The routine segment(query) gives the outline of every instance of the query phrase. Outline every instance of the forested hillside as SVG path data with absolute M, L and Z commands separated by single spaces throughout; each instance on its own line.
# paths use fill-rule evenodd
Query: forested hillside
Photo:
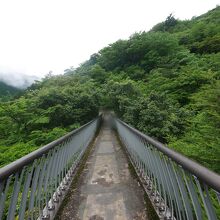
M 113 109 L 119 117 L 138 129 L 168 145 L 172 148 L 199 162 L 215 171 L 220 173 L 220 135 L 220 13 L 220 6 L 199 17 L 184 21 L 177 20 L 171 15 L 163 22 L 153 27 L 151 31 L 147 32 L 134 33 L 128 40 L 120 40 L 102 49 L 97 53 L 92 55 L 90 59 L 82 64 L 79 68 L 66 70 L 64 75 L 46 77 L 41 82 L 37 82 L 27 89 L 23 95 L 13 101 L 1 103 L 0 108 L 0 165 L 4 165 L 53 140 L 90 120 L 96 116 L 100 108 Z
M 20 90 L 16 88 L 6 84 L 5 83 L 0 81 L 0 101 L 6 101 L 10 99 L 13 95 L 17 94 Z

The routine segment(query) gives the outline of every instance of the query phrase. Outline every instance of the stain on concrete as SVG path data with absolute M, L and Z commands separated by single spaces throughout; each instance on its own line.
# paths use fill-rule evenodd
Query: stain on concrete
M 109 134 L 103 134 L 101 138 L 101 141 L 111 141 L 111 135 Z
M 105 175 L 105 174 L 107 170 L 105 169 L 100 171 L 97 173 L 101 176 Z
M 101 141 L 99 146 L 98 151 L 97 153 L 99 154 L 103 154 L 114 153 L 114 149 L 111 141 Z
M 88 219 L 91 220 L 104 220 L 104 218 L 100 216 L 96 215 L 93 215 L 93 216 Z
M 104 220 L 127 220 L 128 218 L 127 219 L 126 209 L 124 203 L 123 194 L 121 193 L 117 193 L 113 192 L 111 193 L 102 193 L 94 195 L 94 194 L 88 196 L 85 210 L 82 219 L 85 220 L 89 220 L 89 217 L 97 215 L 103 217 Z
M 115 154 L 111 154 L 107 153 L 105 154 L 99 155 L 101 154 L 97 154 L 96 159 L 90 181 L 91 184 L 97 184 L 96 181 L 96 180 L 100 178 L 100 173 L 102 174 L 101 177 L 105 179 L 105 182 L 109 183 L 114 182 L 114 183 L 118 183 L 120 182 L 119 178 L 119 174 Z M 108 166 L 104 168 L 107 162 Z M 113 174 L 110 178 L 109 174 Z M 105 170 L 105 172 L 101 172 L 104 170 Z
M 95 184 L 97 184 L 108 187 L 112 185 L 114 182 L 113 181 L 109 181 L 107 182 L 105 178 L 99 178 L 95 180 L 93 180 L 94 185 Z

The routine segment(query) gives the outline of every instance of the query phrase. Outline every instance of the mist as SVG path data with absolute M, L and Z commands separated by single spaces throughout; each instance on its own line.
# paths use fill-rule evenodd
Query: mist
M 24 89 L 31 85 L 35 80 L 39 80 L 40 78 L 38 76 L 22 74 L 23 73 L 4 73 L 0 72 L 0 80 L 8 85 L 12 86 L 17 88 Z

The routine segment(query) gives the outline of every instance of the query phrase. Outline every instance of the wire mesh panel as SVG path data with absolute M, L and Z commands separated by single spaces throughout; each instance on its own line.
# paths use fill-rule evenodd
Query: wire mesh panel
M 51 219 L 50 213 L 54 210 L 56 206 L 66 189 L 72 179 L 73 173 L 76 167 L 96 132 L 100 121 L 100 117 L 90 122 L 78 129 L 63 137 L 16 161 L 1 169 L 0 170 L 0 219 L 5 219 L 9 220 L 16 219 Z
M 167 219 L 190 220 L 196 219 L 201 220 L 205 219 L 214 220 L 220 219 L 220 205 L 219 201 L 220 191 L 220 176 L 204 167 L 179 154 L 158 142 L 136 130 L 120 120 L 116 118 L 114 120 L 116 129 L 122 142 L 124 145 L 131 161 L 144 186 L 145 189 L 158 215 L 162 219 Z

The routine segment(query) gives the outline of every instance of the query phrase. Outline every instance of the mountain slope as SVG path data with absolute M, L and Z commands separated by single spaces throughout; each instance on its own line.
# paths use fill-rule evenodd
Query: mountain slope
M 216 23 L 219 18 L 219 7 L 206 14 L 188 21 L 180 21 L 170 16 L 161 25 L 167 24 L 165 28 L 160 29 L 161 24 L 154 27 L 152 31 L 133 34 L 128 40 L 120 40 L 102 49 L 88 60 L 75 70 L 66 70 L 66 74 L 62 76 L 48 76 L 40 82 L 35 82 L 21 97 L 10 102 L 0 103 L 0 165 L 3 165 L 35 149 L 39 146 L 49 142 L 95 117 L 100 108 L 112 109 L 121 118 L 138 129 L 167 144 L 171 147 L 217 172 L 220 172 L 220 136 L 220 79 L 220 53 L 218 41 L 207 40 L 219 35 L 220 31 Z M 204 38 L 196 38 L 195 30 L 203 32 L 204 28 L 208 30 Z M 183 42 L 181 37 L 188 36 L 193 41 Z M 215 51 L 204 49 L 206 45 L 210 48 L 216 48 Z
M 3 82 L 0 81 L 0 100 L 5 100 L 19 92 L 20 90 L 12 86 L 8 85 Z

